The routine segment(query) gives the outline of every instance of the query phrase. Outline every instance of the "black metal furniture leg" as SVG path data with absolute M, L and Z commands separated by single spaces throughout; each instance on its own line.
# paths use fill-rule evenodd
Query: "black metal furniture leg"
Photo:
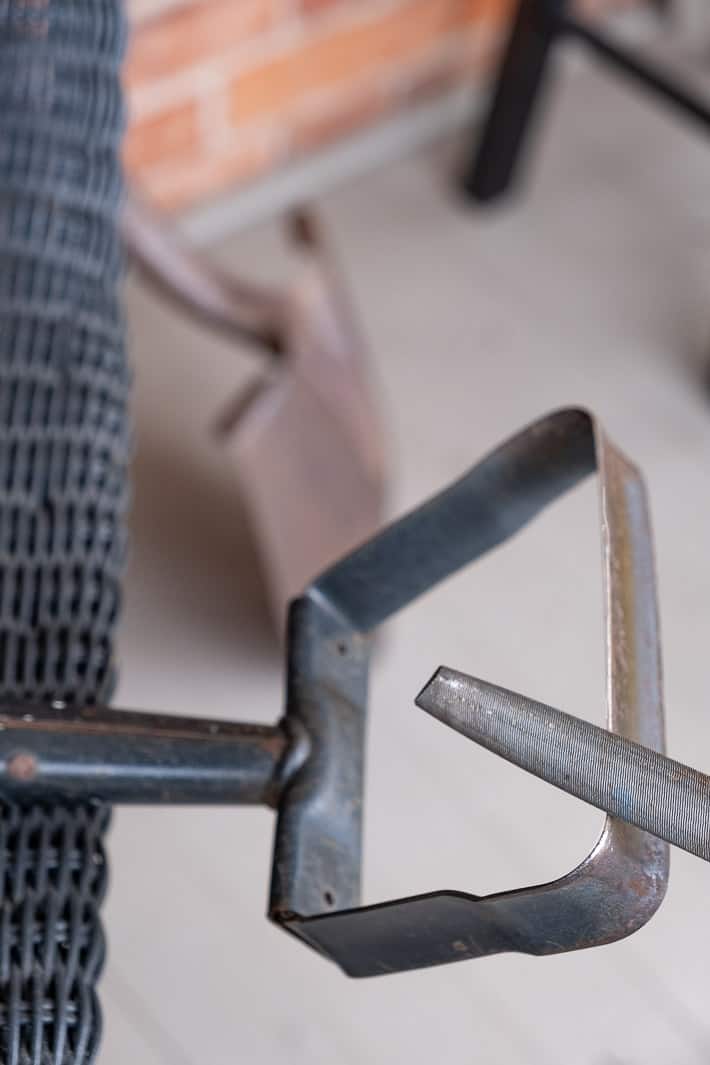
M 480 202 L 491 201 L 506 193 L 513 182 L 527 133 L 550 71 L 551 48 L 557 35 L 568 0 L 520 0 L 518 11 L 500 69 L 487 118 L 468 170 L 463 179 L 464 190 L 469 197 Z

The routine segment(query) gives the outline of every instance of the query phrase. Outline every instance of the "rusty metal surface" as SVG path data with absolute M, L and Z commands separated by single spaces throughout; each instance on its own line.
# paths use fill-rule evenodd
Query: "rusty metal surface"
M 668 848 L 664 842 L 615 817 L 608 817 L 598 844 L 578 867 L 557 881 L 483 897 L 449 890 L 360 907 L 364 758 L 370 649 L 375 628 L 441 580 L 516 534 L 552 501 L 598 469 L 605 590 L 609 730 L 651 750 L 663 749 L 660 661 L 651 537 L 643 483 L 636 468 L 612 445 L 592 417 L 582 410 L 562 410 L 538 421 L 484 458 L 464 477 L 324 572 L 292 605 L 289 613 L 286 715 L 278 725 L 262 726 L 57 705 L 50 708 L 0 707 L 0 782 L 6 794 L 31 800 L 108 798 L 117 802 L 206 802 L 261 803 L 278 808 L 269 911 L 274 921 L 355 976 L 377 975 L 511 951 L 542 955 L 606 944 L 634 932 L 652 916 L 664 897 L 668 876 Z
M 560 789 L 656 837 L 710 862 L 710 777 L 664 755 L 590 723 L 521 694 L 446 667 L 441 667 L 415 700 L 417 705 L 435 718 L 490 751 Z
M 332 254 L 312 212 L 298 211 L 289 219 L 290 236 L 302 253 L 303 262 L 292 284 L 272 288 L 235 278 L 184 245 L 144 207 L 132 201 L 125 212 L 124 233 L 130 253 L 158 290 L 208 327 L 258 345 L 271 356 L 255 383 L 228 404 L 217 420 L 217 436 L 231 457 L 261 558 L 275 625 L 283 630 L 287 604 L 317 573 L 372 534 L 381 521 L 385 480 L 384 444 L 380 418 L 369 380 L 363 344 Z
M 609 943 L 636 931 L 653 915 L 664 897 L 668 875 L 667 844 L 617 819 L 608 818 L 598 844 L 578 867 L 554 882 L 483 897 L 447 890 L 359 908 L 361 778 L 366 709 L 367 645 L 371 630 L 428 588 L 520 530 L 539 511 L 598 467 L 605 590 L 609 729 L 656 750 L 664 748 L 660 658 L 651 536 L 643 484 L 637 469 L 611 443 L 589 413 L 566 409 L 541 420 L 489 455 L 459 482 L 392 526 L 321 576 L 291 610 L 288 714 L 302 721 L 307 731 L 320 733 L 320 762 L 308 760 L 287 791 L 277 827 L 271 906 L 272 918 L 354 976 L 376 975 L 510 951 L 549 954 Z
M 114 803 L 276 805 L 286 784 L 308 756 L 309 741 L 302 729 L 285 722 L 272 726 L 110 709 L 102 707 L 40 706 L 17 704 L 0 707 L 0 789 L 4 798 L 29 803 L 50 798 L 68 803 L 100 799 Z

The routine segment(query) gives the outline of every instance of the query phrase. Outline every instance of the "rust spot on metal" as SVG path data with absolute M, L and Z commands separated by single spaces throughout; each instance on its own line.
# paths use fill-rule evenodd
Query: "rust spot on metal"
M 642 875 L 638 875 L 628 880 L 626 884 L 627 891 L 640 899 L 646 898 L 649 894 L 649 890 L 652 889 L 653 885 L 648 876 Z
M 20 752 L 8 758 L 6 762 L 6 771 L 8 776 L 15 780 L 23 782 L 28 782 L 34 780 L 38 774 L 38 765 L 37 760 L 34 755 L 26 752 Z

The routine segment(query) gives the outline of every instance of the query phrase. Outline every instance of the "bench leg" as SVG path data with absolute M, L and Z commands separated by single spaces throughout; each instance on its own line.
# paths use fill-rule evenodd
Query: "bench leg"
M 484 202 L 496 199 L 508 191 L 514 180 L 526 137 L 550 71 L 551 50 L 559 31 L 560 22 L 569 0 L 520 0 L 518 11 L 499 71 L 487 118 L 463 182 L 464 191 L 473 200 Z

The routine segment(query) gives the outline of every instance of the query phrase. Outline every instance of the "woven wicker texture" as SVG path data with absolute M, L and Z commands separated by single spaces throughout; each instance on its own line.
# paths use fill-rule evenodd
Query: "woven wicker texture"
M 87 703 L 108 698 L 113 682 L 112 635 L 120 603 L 120 582 L 125 552 L 123 521 L 128 446 L 127 399 L 129 382 L 117 296 L 122 262 L 115 220 L 122 188 L 118 155 L 123 120 L 119 73 L 125 30 L 118 0 L 0 0 L 0 697 L 23 702 L 57 700 Z M 95 1055 L 101 1021 L 94 991 L 105 948 L 97 911 L 105 890 L 106 868 L 102 842 L 109 810 L 98 806 L 23 809 L 0 803 L 0 1060 L 6 1065 L 86 1065 Z

